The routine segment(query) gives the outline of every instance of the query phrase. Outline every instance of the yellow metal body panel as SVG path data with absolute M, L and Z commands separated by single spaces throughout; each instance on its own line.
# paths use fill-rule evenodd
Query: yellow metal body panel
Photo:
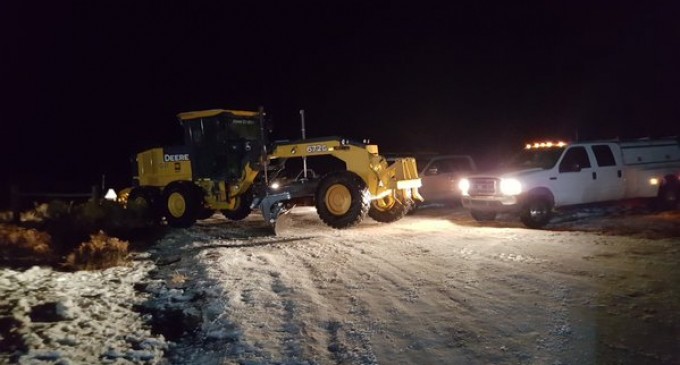
M 176 181 L 189 181 L 193 180 L 190 160 L 170 161 L 166 157 L 162 148 L 156 148 L 141 152 L 137 156 L 138 176 L 139 186 L 152 186 L 162 188 Z M 239 196 L 247 191 L 252 185 L 259 172 L 255 170 L 248 164 L 245 168 L 239 182 L 229 186 L 223 181 L 204 179 L 193 181 L 197 185 L 202 188 L 205 193 L 205 203 L 210 209 L 219 210 L 232 210 L 236 208 Z
M 166 158 L 163 148 L 155 148 L 137 154 L 138 177 L 140 186 L 148 186 L 163 187 L 174 181 L 182 180 L 191 182 L 192 178 L 191 162 L 187 160 L 172 161 Z
M 351 144 L 343 144 L 337 140 L 329 140 L 323 141 L 315 140 L 315 141 L 278 145 L 269 156 L 270 159 L 285 158 L 296 158 L 326 155 L 331 155 L 345 162 L 347 170 L 356 173 L 366 184 L 373 199 L 383 198 L 388 195 L 393 194 L 398 198 L 407 197 L 423 201 L 417 189 L 422 184 L 418 175 L 415 159 L 411 158 L 401 159 L 389 166 L 384 158 L 378 154 L 378 148 L 375 144 L 363 147 Z
M 252 185 L 259 172 L 251 168 L 248 163 L 245 168 L 243 173 L 237 184 L 233 184 L 227 187 L 225 182 L 205 179 L 194 182 L 201 187 L 205 192 L 205 202 L 211 209 L 218 210 L 234 210 L 237 206 L 239 196 L 245 193 Z
M 423 201 L 418 191 L 421 181 L 418 175 L 415 159 L 411 158 L 400 159 L 389 165 L 383 157 L 378 154 L 378 147 L 374 145 L 359 146 L 351 144 L 344 144 L 337 140 L 328 140 L 304 142 L 277 146 L 268 157 L 271 160 L 279 158 L 296 158 L 327 155 L 331 155 L 343 161 L 346 165 L 347 170 L 357 174 L 366 184 L 373 200 L 384 199 L 389 196 L 404 202 L 411 199 Z M 163 148 L 155 148 L 137 154 L 137 160 L 139 185 L 146 186 L 164 187 L 175 181 L 192 181 L 205 192 L 205 204 L 212 210 L 233 210 L 237 208 L 238 200 L 253 184 L 259 172 L 247 164 L 238 183 L 228 185 L 223 181 L 204 179 L 193 181 L 190 161 L 182 155 L 165 155 Z M 201 112 L 207 117 L 211 111 Z

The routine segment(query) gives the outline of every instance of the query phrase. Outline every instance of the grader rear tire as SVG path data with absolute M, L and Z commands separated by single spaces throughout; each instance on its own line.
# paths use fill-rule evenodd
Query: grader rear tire
M 382 223 L 390 223 L 401 219 L 411 210 L 411 206 L 403 204 L 391 195 L 384 198 L 372 201 L 368 215 L 375 220 Z
M 201 206 L 195 188 L 186 184 L 171 184 L 163 190 L 163 197 L 166 220 L 171 227 L 182 228 L 186 228 L 191 226 L 196 222 Z
M 151 220 L 159 218 L 158 209 L 159 192 L 156 189 L 148 187 L 137 187 L 132 189 L 128 197 L 127 203 L 128 207 L 139 212 L 139 213 L 142 218 Z
M 330 173 L 323 177 L 319 183 L 315 196 L 317 212 L 322 221 L 334 228 L 339 229 L 351 227 L 361 222 L 365 217 L 369 210 L 370 204 L 370 196 L 367 186 L 361 178 L 352 172 L 344 171 Z
M 239 221 L 244 219 L 252 212 L 251 206 L 253 199 L 252 191 L 248 189 L 245 193 L 235 197 L 236 201 L 236 205 L 234 210 L 221 210 L 222 214 L 227 218 L 234 221 Z
M 677 179 L 669 182 L 662 185 L 659 191 L 657 199 L 658 205 L 661 210 L 671 210 L 680 209 L 680 183 Z
M 198 213 L 197 214 L 197 219 L 200 220 L 211 218 L 214 215 L 215 211 L 211 209 L 205 207 L 201 207 L 203 208 L 200 208 Z

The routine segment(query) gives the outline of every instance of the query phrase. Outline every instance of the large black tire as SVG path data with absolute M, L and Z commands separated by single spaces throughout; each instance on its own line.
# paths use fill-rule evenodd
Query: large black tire
M 552 210 L 553 206 L 552 201 L 547 197 L 538 195 L 536 196 L 530 196 L 524 204 L 520 212 L 520 219 L 524 225 L 530 228 L 537 229 L 541 228 L 548 224 L 552 216 Z
M 367 187 L 363 180 L 354 173 L 346 171 L 340 171 L 338 172 L 332 172 L 323 177 L 319 183 L 315 196 L 315 203 L 318 214 L 322 221 L 331 227 L 339 229 L 351 227 L 361 222 L 368 213 L 370 205 L 370 195 Z
M 680 209 L 680 182 L 676 180 L 663 184 L 659 190 L 657 199 L 658 201 L 658 205 L 661 210 L 671 210 Z
M 401 219 L 411 210 L 411 206 L 403 204 L 392 196 L 389 196 L 382 199 L 379 199 L 372 201 L 368 214 L 372 219 L 382 223 L 390 223 Z
M 252 212 L 251 206 L 253 199 L 252 191 L 248 189 L 245 193 L 235 197 L 236 201 L 236 205 L 234 210 L 221 210 L 222 214 L 228 219 L 235 221 L 239 221 L 244 219 Z
M 197 215 L 197 219 L 201 220 L 203 219 L 207 219 L 213 216 L 215 212 L 215 211 L 206 207 L 201 207 L 203 208 L 200 208 L 198 213 Z
M 417 213 L 417 212 L 421 207 L 422 203 L 413 203 L 415 204 L 411 204 L 407 212 L 405 213 L 408 215 L 413 215 Z
M 158 219 L 160 214 L 158 209 L 159 205 L 160 195 L 158 189 L 150 187 L 135 187 L 130 193 L 127 200 L 127 206 L 133 210 L 137 210 L 142 218 L 147 219 Z
M 202 207 L 202 202 L 199 201 L 200 196 L 197 192 L 197 188 L 189 184 L 171 184 L 163 190 L 164 214 L 169 226 L 179 228 L 186 228 L 191 226 L 196 222 L 199 212 Z
M 479 222 L 485 222 L 494 221 L 496 217 L 497 213 L 497 212 L 493 211 L 489 211 L 471 210 L 470 213 L 473 218 L 474 219 Z

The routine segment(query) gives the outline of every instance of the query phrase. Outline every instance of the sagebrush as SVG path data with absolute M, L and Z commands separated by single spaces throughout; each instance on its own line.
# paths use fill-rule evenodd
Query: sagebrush
M 72 269 L 81 270 L 95 270 L 104 269 L 124 264 L 127 260 L 129 243 L 115 237 L 111 237 L 102 231 L 91 235 L 89 241 L 81 243 L 74 251 L 67 256 L 66 266 Z
M 30 257 L 50 257 L 53 253 L 51 247 L 51 236 L 47 233 L 39 231 L 35 229 L 29 229 L 10 224 L 0 224 L 0 254 L 4 257 L 13 257 L 17 258 Z

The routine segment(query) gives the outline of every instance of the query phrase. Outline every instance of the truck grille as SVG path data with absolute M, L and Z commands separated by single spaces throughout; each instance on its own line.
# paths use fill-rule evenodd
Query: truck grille
M 490 178 L 471 178 L 470 181 L 469 195 L 474 196 L 490 196 L 496 194 L 497 186 L 498 179 Z

